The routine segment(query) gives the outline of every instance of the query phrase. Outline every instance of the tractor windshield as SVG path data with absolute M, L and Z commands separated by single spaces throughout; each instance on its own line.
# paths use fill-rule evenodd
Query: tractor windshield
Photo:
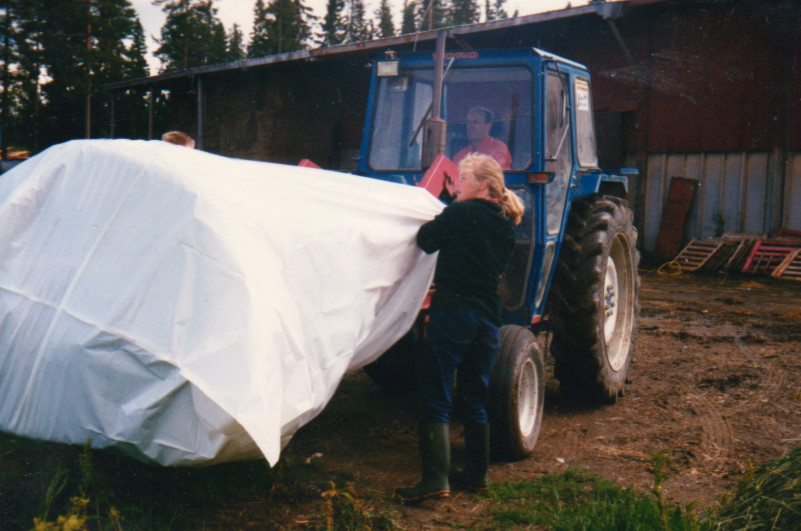
M 459 151 L 480 140 L 476 135 L 487 134 L 507 146 L 511 156 L 511 169 L 525 169 L 530 165 L 532 157 L 532 72 L 525 67 L 485 67 L 481 68 L 451 68 L 443 82 L 442 117 L 447 123 L 447 138 L 446 155 L 452 160 Z M 403 71 L 399 76 L 380 78 L 368 160 L 370 167 L 375 170 L 421 170 L 422 133 L 420 125 L 427 116 L 433 97 L 433 72 L 429 68 Z M 486 134 L 468 129 L 468 121 L 476 121 L 476 113 L 470 110 L 481 109 L 480 117 L 485 123 Z

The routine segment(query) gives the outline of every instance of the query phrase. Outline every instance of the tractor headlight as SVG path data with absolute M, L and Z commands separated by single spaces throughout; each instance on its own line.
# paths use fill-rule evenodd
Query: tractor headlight
M 396 60 L 392 61 L 379 61 L 377 64 L 377 77 L 394 77 L 399 75 L 399 61 Z

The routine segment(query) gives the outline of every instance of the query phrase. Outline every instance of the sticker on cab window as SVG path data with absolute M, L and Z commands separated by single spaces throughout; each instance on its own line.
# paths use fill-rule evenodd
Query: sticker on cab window
M 575 90 L 576 106 L 578 111 L 590 111 L 590 102 L 589 85 L 587 81 L 582 79 L 575 79 Z

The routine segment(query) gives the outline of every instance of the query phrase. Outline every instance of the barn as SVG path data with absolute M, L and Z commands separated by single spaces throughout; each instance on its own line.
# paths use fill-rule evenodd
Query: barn
M 677 176 L 693 184 L 683 241 L 730 232 L 764 234 L 783 228 L 801 230 L 801 13 L 801 3 L 791 0 L 625 0 L 605 2 L 493 22 L 447 28 L 449 50 L 537 47 L 587 65 L 591 72 L 600 163 L 603 168 L 633 167 L 639 170 L 629 189 L 643 250 L 654 252 L 671 183 Z M 106 87 L 112 95 L 135 89 L 166 98 L 170 127 L 192 133 L 201 149 L 226 156 L 294 164 L 306 157 L 327 168 L 349 171 L 356 167 L 369 85 L 369 62 L 383 51 L 434 51 L 438 30 L 399 37 L 237 61 L 122 82 Z M 151 129 L 151 138 L 162 133 Z

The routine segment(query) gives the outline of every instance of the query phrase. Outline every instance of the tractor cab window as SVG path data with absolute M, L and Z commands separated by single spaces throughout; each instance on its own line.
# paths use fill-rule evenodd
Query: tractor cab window
M 378 94 L 378 102 L 372 132 L 372 138 L 369 159 L 370 165 L 375 169 L 393 170 L 398 169 L 420 169 L 421 156 L 422 130 L 416 129 L 423 120 L 433 95 L 433 82 L 414 75 L 381 78 Z
M 522 67 L 502 67 L 460 68 L 454 67 L 447 74 L 443 82 L 442 117 L 447 123 L 447 138 L 446 155 L 452 160 L 459 151 L 468 148 L 471 143 L 468 125 L 470 110 L 478 108 L 488 111 L 483 113 L 487 122 L 487 135 L 507 146 L 511 159 L 511 169 L 526 169 L 532 162 L 532 71 Z M 383 77 L 379 81 L 368 162 L 374 170 L 421 170 L 422 122 L 429 117 L 431 103 L 433 99 L 433 72 L 429 69 L 416 69 L 401 72 L 399 76 Z

